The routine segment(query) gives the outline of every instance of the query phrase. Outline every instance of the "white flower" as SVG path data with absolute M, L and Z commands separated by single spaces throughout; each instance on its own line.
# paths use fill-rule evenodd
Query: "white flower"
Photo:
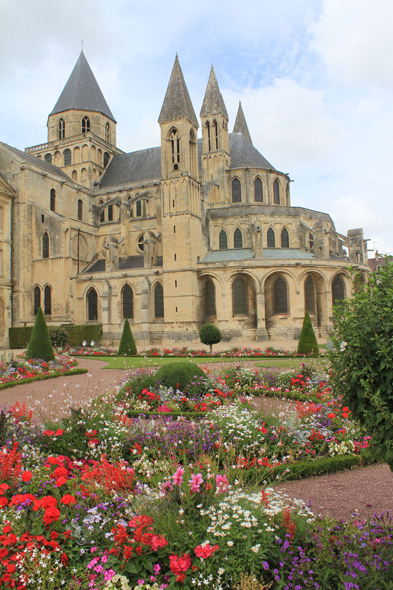
M 234 541 L 228 541 L 227 544 L 228 546 L 232 547 L 234 543 L 232 542 Z
M 340 352 L 341 352 L 345 351 L 347 346 L 347 342 L 343 341 L 340 344 Z

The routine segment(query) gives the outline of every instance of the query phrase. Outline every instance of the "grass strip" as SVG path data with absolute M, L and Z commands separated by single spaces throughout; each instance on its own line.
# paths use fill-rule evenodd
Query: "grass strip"
M 75 375 L 87 373 L 89 370 L 80 368 L 81 369 L 75 369 L 65 372 L 55 372 L 48 375 L 38 375 L 34 377 L 27 378 L 25 379 L 12 381 L 7 383 L 2 383 L 0 386 L 0 391 L 6 389 L 20 385 L 37 381 L 41 381 L 55 378 L 65 376 Z

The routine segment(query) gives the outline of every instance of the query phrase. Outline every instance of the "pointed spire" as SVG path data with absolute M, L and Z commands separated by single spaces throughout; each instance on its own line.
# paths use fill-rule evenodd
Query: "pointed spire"
M 51 115 L 63 112 L 72 109 L 99 112 L 116 122 L 90 67 L 85 56 L 82 48 L 80 55 L 72 72 L 54 108 L 51 113 Z
M 224 116 L 228 121 L 228 115 L 223 98 L 220 91 L 214 69 L 212 65 L 204 99 L 201 110 L 200 117 L 220 114 Z
M 253 145 L 249 130 L 246 121 L 242 107 L 241 102 L 240 100 L 237 115 L 234 126 L 233 131 L 233 133 L 240 133 Z
M 199 126 L 195 113 L 181 69 L 177 54 L 173 68 L 160 114 L 158 121 L 160 124 L 178 120 L 185 117 L 189 118 L 198 128 Z

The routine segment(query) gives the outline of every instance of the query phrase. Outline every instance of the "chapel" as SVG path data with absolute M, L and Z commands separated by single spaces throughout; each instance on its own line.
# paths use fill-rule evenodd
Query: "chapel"
M 129 319 L 135 339 L 144 345 L 197 340 L 199 327 L 206 322 L 217 324 L 226 340 L 240 339 L 260 341 L 282 338 L 298 338 L 305 312 L 309 312 L 317 336 L 326 337 L 332 327 L 332 305 L 349 296 L 368 279 L 367 244 L 361 229 L 349 229 L 346 236 L 338 233 L 329 214 L 291 205 L 290 176 L 276 169 L 254 146 L 241 103 L 231 133 L 226 107 L 212 66 L 198 120 L 177 55 L 158 118 L 162 145 L 128 153 L 117 147 L 115 118 L 82 51 L 68 80 L 47 120 L 47 142 L 20 150 L 0 142 L 0 346 L 7 346 L 9 326 L 31 326 L 41 305 L 48 325 L 101 323 L 103 345 L 117 344 L 125 318 Z

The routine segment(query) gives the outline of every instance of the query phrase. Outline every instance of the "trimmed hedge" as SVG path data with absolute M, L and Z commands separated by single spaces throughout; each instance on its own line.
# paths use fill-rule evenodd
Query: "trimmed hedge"
M 67 333 L 68 337 L 67 343 L 71 346 L 81 346 L 83 341 L 86 340 L 89 344 L 93 339 L 96 343 L 100 342 L 102 331 L 102 324 L 85 324 L 83 325 L 51 326 L 49 326 L 49 330 L 55 330 L 62 329 Z M 33 329 L 32 325 L 29 327 L 17 327 L 9 328 L 10 349 L 20 349 L 27 348 Z
M 321 399 L 316 396 L 312 395 L 306 395 L 294 390 L 286 392 L 287 391 L 278 391 L 270 390 L 263 388 L 259 388 L 255 390 L 252 390 L 252 394 L 256 397 L 269 397 L 278 399 L 282 399 L 284 398 L 290 401 L 297 401 L 306 402 L 321 403 Z
M 319 354 L 319 348 L 318 344 L 312 324 L 308 311 L 306 311 L 301 332 L 298 344 L 297 353 L 302 354 Z
M 46 380 L 63 376 L 67 376 L 74 375 L 83 374 L 88 372 L 88 369 L 84 369 L 80 368 L 81 369 L 73 369 L 69 371 L 65 372 L 56 372 L 49 375 L 37 375 L 37 376 L 19 380 L 11 381 L 7 383 L 0 383 L 0 391 L 2 390 L 32 382 Z
M 177 388 L 181 391 L 196 378 L 205 377 L 205 373 L 197 364 L 188 362 L 173 362 L 161 367 L 154 376 L 156 380 L 166 387 L 172 387 L 175 392 Z
M 124 323 L 123 330 L 118 350 L 118 356 L 134 356 L 137 354 L 137 350 L 134 338 L 129 323 L 128 319 L 127 317 Z
M 26 353 L 26 359 L 42 359 L 45 361 L 53 361 L 55 358 L 54 352 L 51 340 L 45 320 L 43 312 L 41 307 L 39 307 L 36 317 L 32 333 Z

